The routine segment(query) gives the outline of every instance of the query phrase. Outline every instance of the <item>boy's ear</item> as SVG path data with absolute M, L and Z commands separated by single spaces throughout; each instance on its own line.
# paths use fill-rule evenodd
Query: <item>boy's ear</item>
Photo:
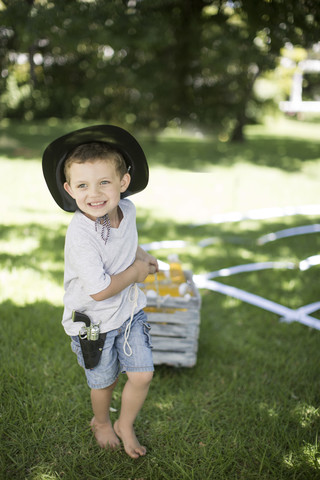
M 69 195 L 73 198 L 75 198 L 73 194 L 73 192 L 70 186 L 66 181 L 63 186 L 64 186 L 64 188 Z
M 131 181 L 131 177 L 129 173 L 125 173 L 121 180 L 121 187 L 120 192 L 122 193 L 126 191 Z

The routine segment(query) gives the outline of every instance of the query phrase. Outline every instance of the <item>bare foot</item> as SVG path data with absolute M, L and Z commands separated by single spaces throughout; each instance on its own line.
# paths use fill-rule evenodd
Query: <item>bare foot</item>
M 90 424 L 91 428 L 100 447 L 103 448 L 116 449 L 120 444 L 119 438 L 116 435 L 114 431 L 110 420 L 105 423 L 100 424 L 95 421 L 95 417 L 93 417 Z
M 118 419 L 114 424 L 114 429 L 119 438 L 122 440 L 126 453 L 131 457 L 136 459 L 146 454 L 146 448 L 140 444 L 136 436 L 133 428 L 125 429 L 120 427 Z

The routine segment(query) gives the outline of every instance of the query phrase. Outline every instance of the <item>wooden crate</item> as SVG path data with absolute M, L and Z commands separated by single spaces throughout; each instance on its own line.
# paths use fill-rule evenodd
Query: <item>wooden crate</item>
M 146 311 L 151 328 L 151 333 L 153 348 L 153 357 L 155 365 L 164 364 L 177 367 L 192 367 L 196 364 L 200 323 L 200 315 L 201 297 L 195 285 L 192 280 L 192 272 L 185 271 L 186 280 L 192 292 L 192 296 L 187 300 L 183 298 L 168 296 L 158 299 L 148 298 Z

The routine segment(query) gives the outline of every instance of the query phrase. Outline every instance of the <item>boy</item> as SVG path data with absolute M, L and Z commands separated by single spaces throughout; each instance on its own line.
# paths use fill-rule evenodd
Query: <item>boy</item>
M 75 131 L 56 140 L 49 145 L 43 155 L 43 170 L 48 187 L 59 206 L 67 211 L 76 211 L 67 230 L 65 249 L 65 287 L 63 325 L 66 332 L 71 338 L 71 348 L 77 355 L 79 364 L 84 368 L 91 394 L 92 407 L 94 415 L 91 421 L 91 427 L 100 446 L 113 449 L 118 447 L 120 438 L 128 455 L 134 459 L 146 454 L 146 448 L 139 443 L 134 431 L 134 422 L 145 400 L 153 374 L 153 366 L 148 322 L 142 309 L 146 304 L 145 296 L 135 284 L 144 281 L 147 275 L 158 270 L 157 260 L 139 247 L 135 219 L 135 208 L 127 196 L 142 190 L 148 182 L 148 167 L 143 151 L 134 138 L 125 130 L 109 125 L 101 125 Z M 100 332 L 105 338 L 100 360 L 94 368 L 85 368 L 83 346 L 79 336 L 79 324 L 72 320 L 74 311 L 84 313 L 94 325 L 99 325 Z M 112 393 L 120 371 L 127 373 L 127 381 L 123 389 L 120 415 L 113 428 L 109 416 Z

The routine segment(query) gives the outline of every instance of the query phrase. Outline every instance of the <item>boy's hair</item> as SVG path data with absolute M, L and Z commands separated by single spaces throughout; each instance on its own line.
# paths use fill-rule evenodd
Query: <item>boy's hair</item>
M 120 152 L 110 145 L 106 143 L 102 142 L 92 142 L 90 143 L 82 144 L 78 146 L 73 150 L 69 153 L 64 163 L 64 171 L 65 177 L 67 182 L 70 183 L 70 174 L 69 176 L 70 166 L 74 163 L 80 163 L 92 162 L 100 160 L 106 160 L 111 161 L 114 165 L 121 179 L 128 171 L 125 161 L 123 157 Z

